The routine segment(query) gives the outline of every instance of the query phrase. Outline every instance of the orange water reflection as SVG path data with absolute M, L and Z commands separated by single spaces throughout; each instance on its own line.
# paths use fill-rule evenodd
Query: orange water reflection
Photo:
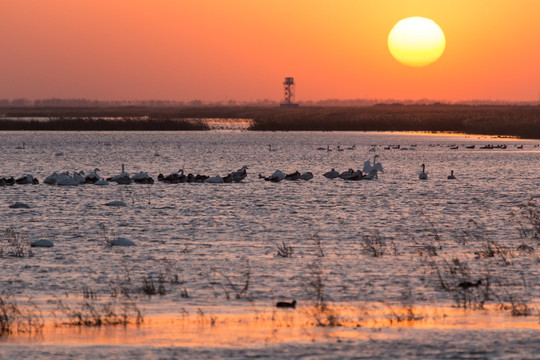
M 244 313 L 227 313 L 225 308 L 208 309 L 204 312 L 195 310 L 190 313 L 176 314 L 163 314 L 146 317 L 141 325 L 90 327 L 59 326 L 52 321 L 47 322 L 41 335 L 16 334 L 3 338 L 0 342 L 16 344 L 69 345 L 97 344 L 108 345 L 173 346 L 202 346 L 231 347 L 248 344 L 252 345 L 295 342 L 306 343 L 318 340 L 384 338 L 397 336 L 387 332 L 377 330 L 397 327 L 401 328 L 464 329 L 492 330 L 501 329 L 540 329 L 538 316 L 520 317 L 511 317 L 507 313 L 494 309 L 469 311 L 448 307 L 433 307 L 401 308 L 372 304 L 372 306 L 352 307 L 332 307 L 325 311 L 318 311 L 312 307 L 301 307 L 296 310 L 282 310 L 265 308 Z

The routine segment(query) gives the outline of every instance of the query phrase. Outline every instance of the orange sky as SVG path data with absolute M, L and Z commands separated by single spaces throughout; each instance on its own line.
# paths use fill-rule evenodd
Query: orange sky
M 535 101 L 540 99 L 540 0 L 468 0 L 464 1 L 346 0 L 0 0 L 0 98 L 83 98 L 103 100 L 150 99 L 221 101 L 269 99 L 280 101 L 283 77 L 292 76 L 296 79 L 296 100 L 347 99 L 361 98 L 430 99 L 452 101 L 475 99 L 523 101 Z M 393 59 L 387 47 L 387 34 L 398 20 L 411 16 L 425 16 L 439 24 L 446 36 L 446 50 L 437 62 L 422 68 L 407 67 Z

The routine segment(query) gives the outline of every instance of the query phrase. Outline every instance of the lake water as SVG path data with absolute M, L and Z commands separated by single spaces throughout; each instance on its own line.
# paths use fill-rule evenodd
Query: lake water
M 239 184 L 163 184 L 60 187 L 42 184 L 1 187 L 0 230 L 12 227 L 30 241 L 45 239 L 55 242 L 52 248 L 33 248 L 33 257 L 16 258 L 8 256 L 5 242 L 0 281 L 2 291 L 23 306 L 32 298 L 47 323 L 65 323 L 65 314 L 58 310 L 59 299 L 75 308 L 84 303 L 83 292 L 95 294 L 95 304 L 111 301 L 110 291 L 116 284 L 129 282 L 130 295 L 146 319 L 141 326 L 88 328 L 46 326 L 41 335 L 14 334 L 0 338 L 0 358 L 63 356 L 69 358 L 115 357 L 144 358 L 178 357 L 201 358 L 222 357 L 345 358 L 404 357 L 453 358 L 540 358 L 539 290 L 540 268 L 539 242 L 531 236 L 531 223 L 522 214 L 526 204 L 540 195 L 539 141 L 456 135 L 406 133 L 209 131 L 203 132 L 0 132 L 0 177 L 31 174 L 41 181 L 55 171 L 90 171 L 97 167 L 104 178 L 121 173 L 121 163 L 130 174 L 145 171 L 154 177 L 183 169 L 187 172 L 221 176 L 248 165 L 248 177 Z M 359 169 L 377 153 L 385 171 L 374 181 L 327 180 L 322 174 L 330 170 Z M 309 181 L 265 182 L 257 174 L 269 175 L 277 169 L 287 173 L 311 171 L 315 177 Z M 146 296 L 141 290 L 146 278 L 157 282 L 161 273 L 165 295 Z M 124 237 L 136 243 L 135 247 L 106 247 L 106 239 Z M 526 304 L 532 315 L 526 317 L 509 315 L 512 305 Z M 275 310 L 275 301 L 298 300 L 297 310 Z M 484 309 L 466 310 L 457 307 L 466 298 L 468 307 L 478 307 L 485 294 Z M 482 280 L 482 285 L 464 290 L 457 284 Z M 103 204 L 122 199 L 128 206 L 114 209 Z M 279 246 L 293 249 L 290 257 L 277 256 Z M 428 180 L 418 180 L 421 163 L 425 164 Z M 9 209 L 14 202 L 25 202 L 30 209 Z M 507 145 L 506 149 L 479 149 L 486 144 Z M 457 180 L 446 179 L 452 169 Z M 384 252 L 374 257 L 373 248 Z

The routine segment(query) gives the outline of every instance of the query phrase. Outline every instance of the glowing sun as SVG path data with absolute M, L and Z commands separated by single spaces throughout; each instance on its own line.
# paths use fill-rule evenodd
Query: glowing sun
M 393 57 L 400 62 L 409 66 L 420 67 L 428 65 L 434 62 L 441 56 L 444 51 L 446 43 L 445 37 L 441 28 L 433 21 L 429 19 L 421 17 L 410 17 L 399 21 L 392 29 L 388 36 L 388 47 Z

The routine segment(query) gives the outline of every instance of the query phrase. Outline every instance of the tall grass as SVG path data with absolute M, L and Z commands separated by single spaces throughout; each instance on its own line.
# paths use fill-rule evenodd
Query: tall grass
M 540 139 L 540 107 L 521 105 L 481 105 L 477 106 L 436 104 L 428 105 L 411 105 L 387 104 L 362 107 L 303 107 L 291 109 L 266 107 L 200 107 L 166 108 L 126 107 L 112 108 L 33 108 L 5 109 L 6 116 L 19 117 L 41 116 L 55 118 L 45 122 L 0 120 L 0 130 L 204 130 L 209 128 L 202 122 L 197 122 L 192 119 L 216 118 L 229 119 L 252 119 L 250 130 L 271 131 L 439 131 L 494 135 L 504 135 Z M 121 120 L 111 120 L 106 117 L 121 117 Z

